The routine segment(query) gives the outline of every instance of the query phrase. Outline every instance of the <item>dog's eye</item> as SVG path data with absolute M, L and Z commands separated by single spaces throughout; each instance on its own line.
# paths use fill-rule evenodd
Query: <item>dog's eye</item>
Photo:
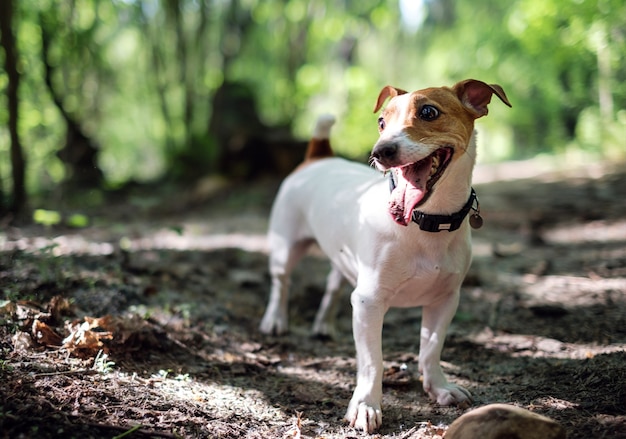
M 425 105 L 420 109 L 419 114 L 420 119 L 427 121 L 431 121 L 437 119 L 439 116 L 439 110 L 435 107 L 431 105 Z
M 386 124 L 384 119 L 382 118 L 384 117 L 379 117 L 378 122 L 379 130 L 382 131 L 385 129 Z

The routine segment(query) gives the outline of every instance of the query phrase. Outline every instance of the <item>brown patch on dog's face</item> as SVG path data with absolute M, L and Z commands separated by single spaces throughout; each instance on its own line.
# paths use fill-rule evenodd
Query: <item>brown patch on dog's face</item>
M 397 142 L 398 149 L 396 157 L 387 157 L 380 161 L 384 167 L 398 167 L 417 161 L 429 155 L 439 148 L 451 148 L 455 150 L 454 156 L 455 160 L 463 154 L 473 132 L 475 115 L 465 106 L 461 102 L 451 88 L 430 88 L 399 96 L 391 100 L 383 112 L 379 123 L 380 139 L 377 145 L 387 142 Z
M 450 89 L 435 88 L 437 89 L 428 89 L 422 92 L 411 93 L 412 103 L 409 117 L 415 122 L 406 126 L 406 132 L 411 139 L 416 142 L 429 143 L 443 147 L 451 147 L 464 146 L 469 142 L 474 126 L 474 118 L 467 109 L 459 100 Z
M 410 218 L 412 210 L 427 199 L 437 182 L 447 169 L 466 154 L 474 129 L 474 120 L 487 114 L 487 106 L 490 102 L 492 94 L 496 94 L 505 104 L 510 105 L 501 87 L 474 80 L 465 80 L 450 87 L 428 88 L 410 93 L 388 86 L 381 90 L 375 106 L 376 112 L 388 97 L 392 98 L 378 119 L 380 137 L 372 151 L 371 160 L 381 170 L 397 168 L 397 185 L 392 193 L 390 203 L 392 216 L 397 223 L 406 225 Z
M 474 130 L 474 120 L 487 114 L 487 107 L 493 94 L 499 97 L 506 105 L 510 105 L 505 93 L 499 85 L 469 79 L 458 83 L 451 87 L 429 88 L 409 93 L 393 87 L 387 86 L 382 89 L 376 102 L 375 111 L 381 108 L 388 96 L 392 98 L 378 119 L 380 137 L 372 152 L 372 158 L 378 167 L 384 169 L 402 166 L 423 159 L 441 147 L 453 148 L 457 159 L 464 153 Z

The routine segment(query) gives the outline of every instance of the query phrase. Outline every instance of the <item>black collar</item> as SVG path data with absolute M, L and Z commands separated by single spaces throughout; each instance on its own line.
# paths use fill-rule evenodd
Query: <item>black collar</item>
M 481 227 L 483 221 L 480 215 L 480 207 L 475 189 L 471 188 L 470 196 L 464 206 L 458 211 L 450 215 L 442 215 L 428 214 L 416 209 L 412 211 L 412 221 L 416 223 L 422 231 L 433 232 L 439 232 L 445 230 L 450 232 L 459 229 L 470 210 L 474 211 L 470 218 L 470 224 L 473 228 L 477 229 Z M 394 172 L 390 172 L 390 190 L 393 191 L 396 186 Z

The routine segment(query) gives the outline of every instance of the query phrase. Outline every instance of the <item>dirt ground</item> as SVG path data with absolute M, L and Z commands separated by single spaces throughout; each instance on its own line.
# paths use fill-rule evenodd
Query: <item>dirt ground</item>
M 310 337 L 309 330 L 324 287 L 327 262 L 314 251 L 294 274 L 289 336 L 265 337 L 256 331 L 265 306 L 269 285 L 265 237 L 268 210 L 279 182 L 269 181 L 227 188 L 209 179 L 189 193 L 141 191 L 103 206 L 64 211 L 89 214 L 91 226 L 78 230 L 66 226 L 3 228 L 0 240 L 0 438 L 99 438 L 112 437 L 220 438 L 352 438 L 365 436 L 341 422 L 356 379 L 348 290 L 344 296 L 337 340 L 324 342 Z M 565 427 L 569 438 L 626 438 L 626 168 L 624 164 L 542 173 L 528 163 L 477 169 L 476 180 L 485 226 L 474 233 L 474 262 L 464 285 L 461 304 L 448 335 L 442 359 L 447 375 L 473 392 L 475 407 L 497 402 L 510 403 L 553 418 Z M 391 310 L 384 321 L 385 372 L 383 426 L 376 438 L 438 438 L 464 410 L 438 406 L 423 395 L 417 370 L 420 309 Z M 48 209 L 60 205 L 52 198 Z

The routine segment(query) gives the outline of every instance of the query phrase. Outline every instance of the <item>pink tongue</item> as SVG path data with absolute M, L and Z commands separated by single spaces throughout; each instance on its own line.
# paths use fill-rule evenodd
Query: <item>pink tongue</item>
M 400 169 L 396 176 L 397 180 L 395 189 L 392 191 L 389 203 L 390 212 L 393 218 L 398 224 L 406 226 L 411 221 L 412 213 L 416 205 L 424 198 L 426 191 L 425 187 L 431 167 L 431 157 L 427 158 L 411 165 L 406 166 Z

